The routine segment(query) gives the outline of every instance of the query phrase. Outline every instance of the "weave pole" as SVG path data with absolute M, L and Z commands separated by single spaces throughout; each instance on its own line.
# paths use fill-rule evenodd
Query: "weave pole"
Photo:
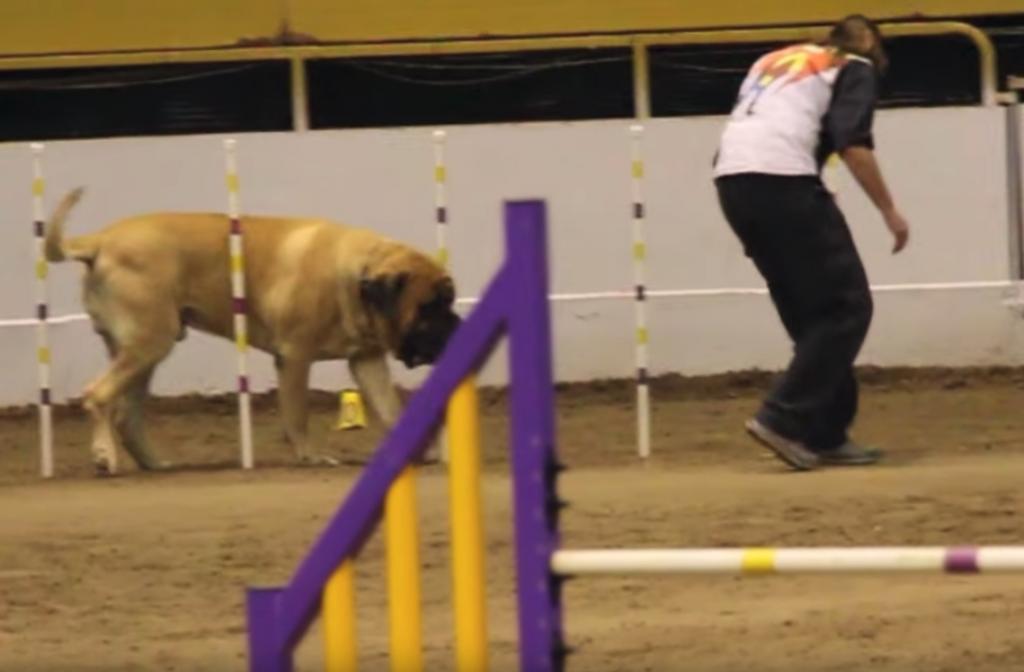
M 45 182 L 42 169 L 43 143 L 33 143 L 30 147 L 33 166 L 32 194 L 33 200 L 33 225 L 36 253 L 36 307 L 37 329 L 37 352 L 39 391 L 39 417 L 41 434 L 40 443 L 40 469 L 43 478 L 51 478 L 54 472 L 51 385 L 50 367 L 51 359 L 49 337 L 48 310 L 48 265 L 45 255 L 45 215 L 44 206 Z
M 252 469 L 254 465 L 252 438 L 250 390 L 248 372 L 248 352 L 243 234 L 240 218 L 239 179 L 237 169 L 237 141 L 233 139 L 226 139 L 223 144 L 224 149 L 228 195 L 228 215 L 230 222 L 230 231 L 229 242 L 235 342 L 238 354 L 238 386 L 242 465 L 243 469 Z
M 636 339 L 635 354 L 637 409 L 637 431 L 638 453 L 641 459 L 649 459 L 651 452 L 651 429 L 648 363 L 648 333 L 646 309 L 645 265 L 646 261 L 646 248 L 644 230 L 646 216 L 643 192 L 644 165 L 643 156 L 643 125 L 635 124 L 630 127 L 631 147 L 633 250 L 633 267 L 635 290 L 635 309 Z
M 447 245 L 447 231 L 448 225 L 446 187 L 446 169 L 445 156 L 446 134 L 445 130 L 438 129 L 433 132 L 435 198 L 435 224 L 437 255 L 437 260 L 445 270 L 449 270 L 449 251 Z M 449 463 L 450 446 L 447 426 L 442 425 L 439 435 L 440 447 L 439 459 L 443 465 Z
M 424 672 L 425 668 L 423 659 L 419 539 L 417 520 L 417 494 L 414 466 L 407 465 L 390 487 L 385 502 L 385 523 L 387 582 L 390 629 L 390 655 L 392 672 Z
M 435 216 L 437 255 L 438 262 L 447 270 L 449 261 L 449 252 L 447 246 L 447 226 L 446 171 L 445 156 L 446 134 L 445 130 L 437 130 L 433 132 L 435 199 Z
M 468 672 L 487 672 L 489 668 L 486 599 L 486 544 L 483 521 L 481 487 L 481 459 L 479 417 L 479 399 L 474 377 L 470 375 L 458 386 L 449 401 L 446 414 L 451 440 L 449 496 L 451 527 L 451 558 L 454 610 L 456 670 Z

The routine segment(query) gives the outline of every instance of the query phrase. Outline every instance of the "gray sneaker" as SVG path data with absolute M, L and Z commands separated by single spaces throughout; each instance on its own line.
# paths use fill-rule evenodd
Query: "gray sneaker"
M 820 463 L 819 456 L 799 442 L 794 441 L 781 436 L 763 425 L 755 419 L 751 419 L 744 424 L 748 433 L 765 447 L 771 451 L 781 460 L 794 469 L 800 471 L 807 471 L 816 468 Z
M 818 451 L 817 455 L 823 465 L 837 466 L 857 466 L 875 464 L 884 456 L 883 452 L 877 448 L 861 445 L 852 441 L 848 441 L 837 449 Z

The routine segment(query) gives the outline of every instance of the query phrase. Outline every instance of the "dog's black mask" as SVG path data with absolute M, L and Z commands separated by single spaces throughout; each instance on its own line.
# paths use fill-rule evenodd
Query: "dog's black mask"
M 422 365 L 432 365 L 440 358 L 452 336 L 461 324 L 462 318 L 452 310 L 451 304 L 445 306 L 439 298 L 432 302 L 419 306 L 417 317 L 411 328 L 406 331 L 401 340 L 398 357 L 408 369 L 413 369 Z
M 449 281 L 430 288 L 430 295 L 418 303 L 413 295 L 413 285 L 408 274 L 402 273 L 397 275 L 363 280 L 361 286 L 362 301 L 378 311 L 399 335 L 395 357 L 410 369 L 433 364 L 441 357 L 448 342 L 463 320 L 453 309 L 454 299 L 454 289 Z M 413 311 L 411 317 L 403 320 L 403 310 Z

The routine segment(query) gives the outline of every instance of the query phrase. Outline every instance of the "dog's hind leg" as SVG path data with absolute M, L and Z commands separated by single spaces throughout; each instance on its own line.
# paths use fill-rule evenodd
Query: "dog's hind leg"
M 132 338 L 119 340 L 109 335 L 103 335 L 113 356 L 108 370 L 86 388 L 84 406 L 93 418 L 92 452 L 95 469 L 99 475 L 112 475 L 118 473 L 117 452 L 119 433 L 116 427 L 115 411 L 129 411 L 141 396 L 136 389 L 136 401 L 127 400 L 128 407 L 118 408 L 123 395 L 129 393 L 133 385 L 142 385 L 140 378 L 148 384 L 146 377 L 171 352 L 178 332 L 176 318 L 172 313 L 169 318 L 160 319 L 165 316 L 150 315 L 133 322 Z M 141 424 L 141 413 L 137 411 L 137 422 Z
M 108 370 L 87 385 L 82 392 L 86 409 L 94 416 L 93 431 L 93 437 L 91 443 L 92 458 L 97 474 L 101 475 L 117 473 L 118 468 L 118 436 L 115 432 L 99 436 L 104 430 L 96 421 L 94 414 L 88 403 L 94 389 L 98 387 L 107 376 L 110 364 L 108 364 Z M 98 324 L 94 322 L 96 331 L 104 343 L 108 356 L 108 360 L 111 364 L 118 356 L 118 347 L 114 338 Z
M 125 450 L 133 459 L 141 470 L 151 471 L 168 469 L 173 465 L 157 460 L 152 455 L 145 432 L 144 421 L 144 410 L 151 382 L 157 366 L 152 365 L 134 378 L 121 397 L 115 413 L 115 426 Z

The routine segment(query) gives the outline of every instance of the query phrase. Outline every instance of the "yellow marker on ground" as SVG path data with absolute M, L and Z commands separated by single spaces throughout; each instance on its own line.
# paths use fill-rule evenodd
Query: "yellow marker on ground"
M 340 404 L 339 415 L 335 427 L 336 430 L 349 430 L 365 428 L 367 426 L 365 408 L 361 396 L 357 390 L 347 389 L 341 392 L 340 397 Z

